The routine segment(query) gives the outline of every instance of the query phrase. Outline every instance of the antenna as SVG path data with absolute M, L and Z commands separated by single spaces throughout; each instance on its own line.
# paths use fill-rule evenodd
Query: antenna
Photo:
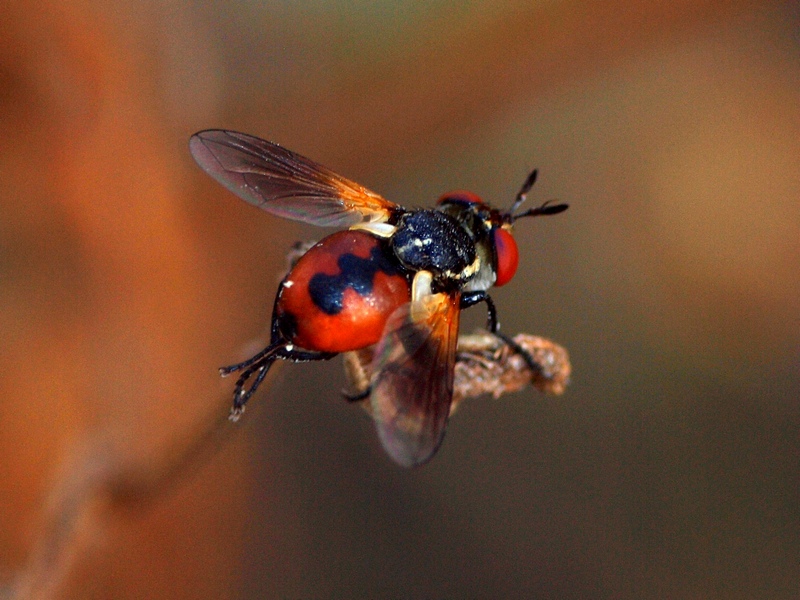
M 527 177 L 508 212 L 504 215 L 505 219 L 508 223 L 512 223 L 520 218 L 532 216 L 554 215 L 565 211 L 570 206 L 567 204 L 551 204 L 554 200 L 548 201 L 538 207 L 530 209 L 515 215 L 514 213 L 525 200 L 528 193 L 536 181 L 538 174 L 538 170 L 534 169 Z

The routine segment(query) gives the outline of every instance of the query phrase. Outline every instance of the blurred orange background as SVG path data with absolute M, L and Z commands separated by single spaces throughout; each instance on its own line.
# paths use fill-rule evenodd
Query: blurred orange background
M 72 0 L 54 6 L 11 0 L 0 16 L 0 337 L 0 598 L 797 598 L 800 591 L 800 24 L 797 3 L 716 1 L 505 2 L 352 2 L 106 3 Z M 243 359 L 266 342 L 273 298 L 290 244 L 326 233 L 268 216 L 233 197 L 195 166 L 186 148 L 190 134 L 210 126 L 236 129 L 281 143 L 402 204 L 425 206 L 450 188 L 469 188 L 496 205 L 508 205 L 531 167 L 541 170 L 531 203 L 553 198 L 572 204 L 567 214 L 517 226 L 522 261 L 516 280 L 494 294 L 505 331 L 548 335 L 571 350 L 573 382 L 562 398 L 528 392 L 467 403 L 452 420 L 440 454 L 421 470 L 402 471 L 382 453 L 368 416 L 338 397 L 344 381 L 339 360 L 280 368 L 237 426 L 225 422 L 233 381 L 219 379 L 216 368 Z M 477 308 L 465 315 L 464 331 L 481 324 L 485 313 Z

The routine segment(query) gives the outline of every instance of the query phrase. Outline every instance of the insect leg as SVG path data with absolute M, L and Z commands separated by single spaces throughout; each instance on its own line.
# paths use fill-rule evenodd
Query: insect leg
M 256 391 L 265 378 L 274 361 L 279 358 L 296 362 L 303 362 L 315 360 L 327 360 L 336 355 L 332 353 L 315 352 L 295 350 L 286 341 L 276 341 L 249 359 L 239 364 L 221 368 L 220 373 L 225 376 L 236 371 L 243 371 L 235 384 L 233 404 L 229 418 L 233 421 L 237 420 L 243 412 L 246 403 Z M 255 373 L 256 376 L 249 388 L 244 386 Z
M 496 308 L 492 299 L 485 291 L 474 291 L 461 294 L 460 308 L 465 309 L 481 302 L 485 302 L 487 306 L 487 330 L 494 334 L 498 332 L 499 326 L 497 319 L 497 315 Z
M 263 381 L 273 363 L 278 356 L 278 352 L 286 347 L 285 341 L 278 344 L 272 344 L 251 358 L 239 364 L 221 368 L 220 373 L 224 376 L 236 371 L 243 370 L 235 385 L 233 404 L 229 418 L 233 421 L 237 420 L 244 410 L 245 405 Z M 249 389 L 245 389 L 245 383 L 257 372 L 256 377 Z
M 255 392 L 263 381 L 275 359 L 274 355 L 266 359 L 262 363 L 258 363 L 245 370 L 237 381 L 234 396 L 233 405 L 230 412 L 229 419 L 236 422 L 243 412 L 247 402 Z M 247 381 L 255 372 L 259 372 L 249 389 L 245 389 L 244 385 Z
M 498 331 L 493 333 L 504 342 L 509 348 L 522 357 L 532 374 L 537 375 L 542 375 L 543 371 L 542 366 L 534 360 L 533 356 L 511 337 Z
M 298 350 L 288 345 L 285 345 L 277 350 L 277 356 L 285 360 L 289 360 L 293 362 L 304 362 L 324 360 L 329 360 L 338 354 L 336 353 L 328 352 L 310 351 Z
M 270 344 L 266 348 L 250 358 L 240 363 L 220 368 L 219 371 L 221 376 L 225 377 L 234 372 L 242 370 L 256 363 L 261 362 L 264 358 L 277 352 L 279 348 L 274 344 Z M 285 342 L 281 345 L 285 346 Z

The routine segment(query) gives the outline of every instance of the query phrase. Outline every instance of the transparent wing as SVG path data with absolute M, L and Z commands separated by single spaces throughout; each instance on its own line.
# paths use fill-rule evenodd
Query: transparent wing
M 189 143 L 190 151 L 198 164 L 217 181 L 249 203 L 277 216 L 320 226 L 343 227 L 365 222 L 384 222 L 397 206 L 382 197 L 312 161 L 273 143 L 245 134 L 223 130 L 205 130 L 192 135 Z
M 372 413 L 382 445 L 389 455 L 399 464 L 406 467 L 418 466 L 428 461 L 436 452 L 443 438 L 452 400 L 455 357 L 460 313 L 459 303 L 460 295 L 434 294 L 400 307 L 390 316 L 373 360 L 373 378 L 371 396 Z

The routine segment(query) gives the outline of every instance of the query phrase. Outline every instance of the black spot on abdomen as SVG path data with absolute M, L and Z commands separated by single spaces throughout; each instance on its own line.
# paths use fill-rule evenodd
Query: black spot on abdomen
M 308 289 L 311 299 L 318 308 L 325 313 L 331 315 L 339 314 L 343 308 L 343 297 L 346 289 L 351 288 L 361 296 L 366 296 L 372 293 L 375 275 L 380 271 L 389 276 L 401 274 L 399 268 L 388 258 L 380 247 L 375 247 L 368 258 L 362 258 L 352 254 L 344 254 L 339 257 L 337 262 L 340 272 L 334 275 L 316 274 L 309 280 Z

